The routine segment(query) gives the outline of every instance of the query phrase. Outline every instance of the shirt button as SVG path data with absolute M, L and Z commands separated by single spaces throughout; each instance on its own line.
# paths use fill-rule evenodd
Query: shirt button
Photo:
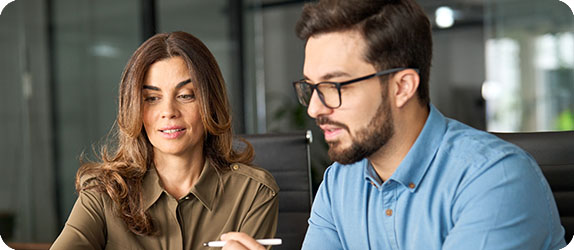
M 240 167 L 236 164 L 235 163 L 232 167 L 233 170 L 238 170 L 239 168 Z
M 387 209 L 385 213 L 386 213 L 387 216 L 392 216 L 393 212 L 392 209 Z
M 408 187 L 411 189 L 413 189 L 417 186 L 415 184 L 411 182 L 412 183 L 409 183 Z

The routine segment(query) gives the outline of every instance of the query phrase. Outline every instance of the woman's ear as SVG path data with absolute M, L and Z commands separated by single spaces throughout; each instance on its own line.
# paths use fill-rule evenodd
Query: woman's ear
M 390 83 L 394 84 L 394 98 L 396 108 L 402 108 L 410 100 L 416 95 L 419 86 L 420 78 L 416 70 L 412 69 L 407 69 L 400 71 L 393 76 Z

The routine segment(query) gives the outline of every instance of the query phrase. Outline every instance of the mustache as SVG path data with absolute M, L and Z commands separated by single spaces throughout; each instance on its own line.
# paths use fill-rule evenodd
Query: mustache
M 330 119 L 324 116 L 320 116 L 316 118 L 316 122 L 317 126 L 324 125 L 334 125 L 342 128 L 350 132 L 348 126 L 342 123 L 330 120 Z

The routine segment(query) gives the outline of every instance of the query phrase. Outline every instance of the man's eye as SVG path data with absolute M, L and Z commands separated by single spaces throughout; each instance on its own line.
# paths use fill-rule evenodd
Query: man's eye
M 336 92 L 337 90 L 337 86 L 334 84 L 323 84 L 319 85 L 319 90 L 322 92 Z

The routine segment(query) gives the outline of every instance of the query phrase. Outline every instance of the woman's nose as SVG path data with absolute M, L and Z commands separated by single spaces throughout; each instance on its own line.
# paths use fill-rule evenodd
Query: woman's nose
M 161 118 L 165 118 L 169 119 L 174 118 L 178 116 L 179 112 L 177 108 L 177 104 L 174 102 L 176 101 L 166 100 L 162 106 L 161 114 Z

